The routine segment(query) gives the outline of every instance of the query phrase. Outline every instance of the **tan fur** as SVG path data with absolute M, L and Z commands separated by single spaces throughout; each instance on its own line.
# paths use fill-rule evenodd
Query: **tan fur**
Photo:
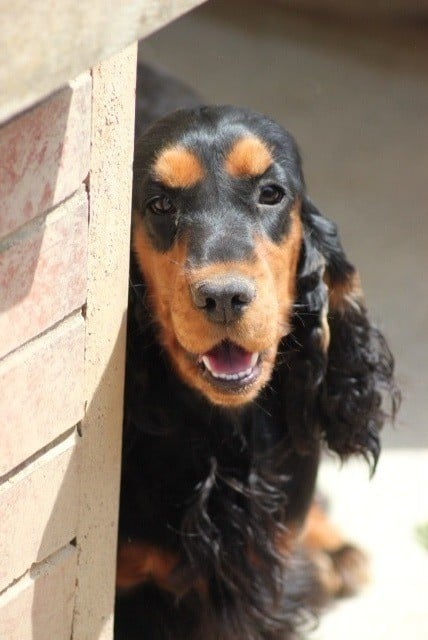
M 161 254 L 153 248 L 138 217 L 134 229 L 134 247 L 140 267 L 148 285 L 150 303 L 160 327 L 160 339 L 180 375 L 187 383 L 203 392 L 212 402 L 225 405 L 238 405 L 251 401 L 270 379 L 280 339 L 291 330 L 289 323 L 295 298 L 296 271 L 301 247 L 303 230 L 298 205 L 292 212 L 291 230 L 278 246 L 265 236 L 260 236 L 256 241 L 255 256 L 247 262 L 216 263 L 203 268 L 190 270 L 186 264 L 186 248 L 184 240 L 175 244 L 171 250 Z M 251 277 L 256 287 L 256 297 L 240 320 L 230 325 L 221 325 L 210 322 L 203 311 L 195 307 L 189 287 L 213 276 L 219 277 L 223 274 Z M 262 352 L 264 356 L 261 374 L 255 382 L 239 393 L 224 392 L 214 387 L 203 375 L 197 361 L 198 356 L 205 353 L 227 338 L 250 352 Z
M 179 563 L 179 559 L 178 555 L 161 549 L 153 545 L 139 542 L 133 542 L 131 543 L 120 543 L 118 549 L 116 584 L 118 588 L 130 588 L 147 581 L 151 581 L 163 588 L 168 589 L 169 576 Z
M 255 136 L 250 135 L 239 139 L 233 146 L 226 159 L 226 169 L 228 173 L 234 177 L 254 177 L 262 175 L 273 164 L 273 159 L 271 153 L 265 143 Z
M 156 161 L 154 167 L 155 178 L 162 182 L 166 186 L 172 188 L 186 188 L 194 186 L 204 178 L 205 174 L 204 168 L 199 158 L 191 151 L 179 145 L 169 147 L 161 152 Z
M 344 283 L 334 285 L 332 284 L 327 272 L 324 279 L 329 289 L 329 306 L 332 311 L 337 311 L 341 313 L 345 312 L 348 307 L 355 307 L 359 308 L 364 303 L 364 299 L 359 274 L 356 272 L 349 277 Z
M 311 551 L 333 551 L 339 549 L 345 544 L 345 540 L 339 529 L 332 522 L 326 512 L 315 499 L 311 505 L 309 510 L 303 523 L 292 523 L 287 526 L 287 530 L 280 533 L 277 539 L 277 547 L 280 552 L 285 555 L 289 554 L 297 546 L 302 546 Z
M 305 525 L 302 534 L 301 540 L 305 547 L 313 550 L 318 549 L 322 549 L 328 551 L 332 551 L 338 549 L 345 543 L 345 539 L 337 527 L 330 520 L 327 513 L 317 502 L 313 502 L 306 518 Z
M 330 327 L 328 321 L 328 308 L 326 304 L 322 311 L 321 316 L 321 326 L 322 330 L 321 343 L 322 348 L 325 353 L 327 353 L 330 342 Z
M 353 545 L 346 544 L 335 552 L 327 552 L 323 550 L 310 551 L 309 554 L 313 563 L 317 570 L 318 577 L 326 594 L 330 598 L 348 597 L 357 594 L 370 580 L 369 561 L 365 553 L 360 549 Z

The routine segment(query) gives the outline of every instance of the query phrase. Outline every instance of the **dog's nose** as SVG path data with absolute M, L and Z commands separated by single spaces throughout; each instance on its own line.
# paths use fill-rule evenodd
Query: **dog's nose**
M 194 284 L 191 288 L 192 295 L 196 306 L 205 312 L 212 321 L 220 323 L 229 323 L 239 318 L 250 304 L 255 297 L 256 291 L 254 283 L 250 280 L 243 277 L 238 277 L 232 276 L 213 279 Z

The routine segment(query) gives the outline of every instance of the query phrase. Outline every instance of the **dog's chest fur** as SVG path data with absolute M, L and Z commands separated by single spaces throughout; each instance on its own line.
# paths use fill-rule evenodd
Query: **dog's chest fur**
M 124 487 L 123 494 L 127 503 L 123 509 L 122 530 L 128 537 L 150 537 L 173 548 L 180 547 L 182 521 L 186 513 L 193 511 L 204 490 L 209 493 L 203 506 L 223 541 L 236 513 L 246 519 L 246 526 L 251 527 L 252 502 L 256 497 L 269 519 L 283 524 L 297 521 L 306 511 L 308 503 L 303 497 L 307 491 L 308 501 L 313 488 L 318 452 L 302 456 L 287 445 L 287 426 L 284 420 L 285 398 L 278 395 L 276 382 L 264 389 L 257 401 L 243 408 L 231 410 L 212 405 L 198 392 L 191 389 L 181 382 L 156 340 L 155 329 L 141 317 L 132 317 L 128 340 L 128 368 L 126 398 Z M 144 285 L 140 280 L 134 292 L 138 315 L 142 310 L 141 302 Z M 294 487 L 299 484 L 298 502 L 294 495 Z M 136 311 L 131 300 L 130 315 Z M 307 486 L 300 485 L 303 477 Z

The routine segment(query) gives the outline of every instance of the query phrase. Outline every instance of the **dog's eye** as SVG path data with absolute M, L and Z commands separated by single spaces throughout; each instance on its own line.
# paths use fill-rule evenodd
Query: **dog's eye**
M 283 198 L 285 194 L 283 190 L 275 185 L 267 185 L 262 187 L 260 191 L 259 198 L 259 204 L 273 205 L 278 204 Z
M 152 212 L 158 214 L 170 214 L 175 213 L 176 210 L 171 200 L 168 196 L 159 196 L 150 201 L 149 205 L 148 205 Z

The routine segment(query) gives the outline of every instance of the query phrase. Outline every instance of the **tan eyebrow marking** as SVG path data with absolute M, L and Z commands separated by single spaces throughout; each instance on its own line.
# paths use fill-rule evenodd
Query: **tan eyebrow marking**
M 233 146 L 226 159 L 226 169 L 228 173 L 234 177 L 241 177 L 248 176 L 253 177 L 262 175 L 273 163 L 273 158 L 269 149 L 263 141 L 257 137 L 251 135 L 239 139 Z
M 182 188 L 191 187 L 195 185 L 203 179 L 205 175 L 204 167 L 198 157 L 191 151 L 180 145 L 175 145 L 169 147 L 162 151 L 156 160 L 154 167 L 155 178 L 161 181 L 165 186 L 173 188 Z

